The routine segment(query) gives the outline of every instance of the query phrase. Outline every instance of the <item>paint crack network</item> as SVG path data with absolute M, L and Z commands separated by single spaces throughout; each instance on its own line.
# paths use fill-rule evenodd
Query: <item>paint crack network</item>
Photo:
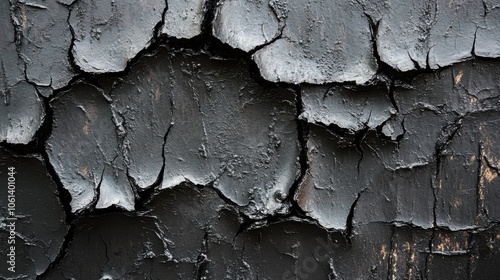
M 0 211 L 1 279 L 497 279 L 500 271 L 500 85 L 500 5 L 492 0 L 358 1 L 324 0 L 159 0 L 141 1 L 121 0 L 13 0 L 0 2 L 0 180 L 2 185 Z

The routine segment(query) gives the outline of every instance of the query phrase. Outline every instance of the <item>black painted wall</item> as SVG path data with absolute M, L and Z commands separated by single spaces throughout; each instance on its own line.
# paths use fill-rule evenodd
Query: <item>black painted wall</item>
M 0 258 L 2 279 L 497 279 L 500 272 L 500 14 L 500 2 L 491 0 L 358 1 L 240 0 L 112 0 L 3 0 L 0 5 L 0 173 L 1 195 Z

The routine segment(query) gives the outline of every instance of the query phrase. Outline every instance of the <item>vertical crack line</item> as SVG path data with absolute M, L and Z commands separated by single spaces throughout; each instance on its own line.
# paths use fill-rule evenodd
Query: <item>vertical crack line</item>
M 165 0 L 165 7 L 162 13 L 161 19 L 159 23 L 155 26 L 154 31 L 153 37 L 158 41 L 161 36 L 163 27 L 165 26 L 166 16 L 168 9 L 169 9 L 168 0 Z
M 407 55 L 409 59 L 410 59 L 413 64 L 414 68 L 416 71 L 420 71 L 424 70 L 420 65 L 412 56 L 409 50 L 407 50 Z M 428 65 L 429 56 L 429 52 L 427 52 L 426 57 L 426 64 Z
M 104 173 L 106 169 L 106 166 L 104 166 L 102 171 L 101 174 L 99 182 L 95 188 L 94 189 L 95 193 L 94 194 L 93 200 L 90 202 L 88 206 L 81 210 L 79 210 L 82 214 L 85 212 L 94 210 L 99 201 L 100 197 L 101 187 L 101 185 L 103 181 Z
M 163 163 L 161 169 L 154 186 L 151 187 L 154 187 L 160 185 L 163 179 L 164 172 L 166 165 L 166 158 L 165 151 L 167 144 L 168 137 L 174 125 L 174 123 L 172 122 L 167 129 L 163 139 L 162 150 L 162 154 L 161 152 Z
M 471 55 L 474 60 L 476 56 L 475 52 L 476 42 L 477 36 L 477 32 L 479 28 L 479 26 L 476 26 L 476 29 L 474 35 L 472 47 L 471 51 Z
M 483 18 L 487 16 L 489 12 L 489 8 L 487 2 L 488 1 L 482 0 L 483 8 L 484 9 L 483 14 Z
M 47 150 L 47 142 L 50 137 L 52 133 L 54 117 L 53 114 L 54 114 L 53 109 L 48 99 L 45 99 L 45 108 L 46 114 L 44 123 L 40 129 L 39 128 L 40 135 L 38 151 L 42 158 L 45 164 L 46 170 L 49 175 L 55 184 L 57 188 L 56 195 L 58 199 L 64 210 L 66 218 L 65 220 L 66 224 L 71 224 L 76 217 L 71 208 L 71 202 L 72 198 L 70 192 L 65 188 L 60 177 L 55 168 L 52 164 L 49 157 Z
M 218 5 L 220 0 L 207 0 L 205 1 L 204 10 L 205 14 L 203 19 L 202 22 L 201 31 L 201 35 L 206 38 L 211 37 L 212 37 L 213 33 L 213 21 L 215 17 L 216 9 L 217 5 Z
M 382 80 L 386 80 L 387 78 L 392 79 L 398 74 L 400 74 L 399 70 L 393 68 L 381 59 L 378 48 L 377 41 L 377 36 L 379 32 L 380 23 L 384 19 L 375 20 L 366 10 L 366 8 L 362 1 L 356 0 L 357 4 L 362 7 L 363 14 L 367 19 L 370 31 L 370 40 L 372 51 L 372 55 L 376 61 L 377 67 L 377 72 L 376 76 Z
M 66 234 L 64 237 L 63 242 L 55 259 L 48 266 L 43 272 L 36 277 L 37 280 L 45 279 L 46 275 L 53 269 L 61 262 L 68 252 L 68 250 L 69 246 L 74 239 L 76 232 L 76 226 L 75 224 L 76 220 L 72 221 Z
M 438 184 L 440 184 L 439 179 L 440 168 L 439 165 L 441 164 L 439 159 L 439 162 L 438 160 L 437 165 L 435 179 L 430 178 L 431 182 L 431 186 L 433 194 L 433 207 L 432 211 L 433 215 L 433 228 L 436 228 L 437 226 L 437 206 L 438 198 L 437 194 L 438 190 L 438 187 L 435 186 L 436 182 Z
M 430 1 L 426 0 L 424 4 L 425 6 L 420 15 L 419 16 L 419 22 L 423 24 L 417 26 L 420 32 L 419 36 L 417 39 L 417 47 L 428 49 L 426 56 L 426 70 L 430 70 L 429 58 L 430 56 L 430 49 L 433 48 L 429 46 L 430 42 L 430 38 L 432 29 L 437 22 L 438 6 L 438 1 Z
M 396 88 L 395 83 L 395 79 L 391 79 L 388 88 L 388 96 L 391 102 L 395 109 L 396 109 L 397 113 L 400 113 L 400 110 L 395 98 L 395 94 Z
M 165 0 L 165 7 L 163 11 L 162 12 L 160 21 L 155 25 L 154 29 L 153 36 L 150 41 L 151 44 L 158 40 L 161 35 L 161 33 L 162 29 L 165 24 L 166 16 L 166 14 L 168 10 L 168 0 Z
M 400 148 L 401 142 L 401 141 L 406 134 L 407 132 L 405 125 L 405 121 L 406 119 L 404 116 L 401 122 L 401 126 L 403 131 L 400 136 L 399 134 L 396 138 L 398 150 Z
M 369 188 L 367 187 L 359 192 L 358 193 L 356 198 L 355 200 L 352 204 L 346 220 L 345 231 L 345 236 L 347 241 L 350 246 L 352 246 L 351 239 L 353 235 L 353 229 L 354 225 L 353 224 L 354 216 L 354 212 L 357 204 L 363 192 L 367 190 Z
M 206 279 L 206 272 L 208 263 L 208 259 L 207 255 L 208 251 L 208 241 L 209 233 L 208 229 L 205 229 L 205 233 L 203 239 L 203 246 L 202 251 L 198 257 L 197 256 L 196 265 L 196 271 L 197 269 L 196 278 L 198 280 L 202 280 Z
M 108 252 L 108 248 L 107 244 L 101 234 L 99 232 L 99 237 L 101 240 L 104 246 L 106 259 L 106 264 L 109 264 L 110 260 L 110 258 Z
M 158 186 L 162 186 L 161 185 L 163 181 L 166 164 L 166 158 L 165 151 L 168 139 L 175 122 L 174 121 L 174 105 L 173 96 L 169 95 L 171 123 L 169 125 L 163 137 L 163 141 L 161 149 L 162 165 L 157 177 L 155 181 L 152 185 L 142 188 L 137 187 L 137 191 L 138 199 L 136 198 L 135 209 L 139 211 L 139 210 L 144 209 L 145 205 L 152 199 L 158 190 Z
M 169 99 L 170 103 L 170 112 L 171 122 L 168 127 L 163 139 L 162 152 L 162 156 L 163 164 L 157 179 L 154 186 L 152 186 L 153 188 L 159 186 L 163 180 L 164 171 L 166 167 L 166 158 L 165 151 L 169 134 L 170 134 L 175 122 L 174 107 L 175 109 L 174 99 L 172 95 L 171 94 Z
M 166 161 L 165 150 L 167 142 L 168 137 L 174 124 L 173 121 L 169 126 L 163 138 L 162 150 L 161 155 L 162 153 L 162 166 L 158 175 L 155 181 L 152 185 L 145 188 L 137 188 L 138 195 L 139 197 L 136 201 L 135 205 L 135 209 L 138 211 L 142 210 L 149 201 L 153 198 L 157 191 L 157 187 L 160 186 L 163 181 L 164 173 L 166 166 Z
M 118 110 L 113 108 L 112 103 L 112 99 L 109 95 L 109 97 L 103 93 L 108 100 L 109 105 L 112 116 L 112 120 L 115 126 L 115 130 L 121 155 L 124 161 L 125 168 L 127 177 L 129 182 L 135 189 L 139 189 L 137 183 L 134 179 L 130 174 L 130 159 L 128 153 L 128 148 L 129 144 L 126 138 L 128 133 L 127 128 L 127 122 L 125 117 L 123 113 Z M 117 120 L 119 116 L 120 120 Z
M 291 204 L 291 212 L 299 216 L 306 216 L 296 200 L 295 201 L 295 197 L 299 190 L 301 184 L 309 169 L 308 154 L 307 156 L 308 150 L 307 144 L 308 138 L 309 128 L 306 121 L 300 119 L 300 116 L 304 111 L 302 100 L 302 93 L 301 88 L 298 86 L 294 88 L 295 97 L 296 113 L 295 119 L 297 130 L 299 149 L 299 159 L 300 173 L 290 188 L 287 196 L 284 201 Z
M 70 65 L 78 72 L 82 72 L 81 68 L 76 64 L 74 55 L 73 51 L 75 44 L 76 38 L 76 34 L 74 29 L 70 22 L 70 19 L 73 8 L 73 5 L 78 1 L 74 1 L 73 3 L 66 7 L 68 8 L 67 24 L 69 28 L 71 35 L 71 39 L 70 46 L 68 49 L 68 54 L 67 54 Z
M 365 9 L 364 5 L 361 4 L 359 0 L 357 0 L 358 4 L 362 7 L 364 16 L 367 18 L 370 30 L 372 48 L 373 50 L 373 57 L 376 59 L 377 63 L 381 62 L 380 56 L 378 52 L 377 41 L 377 37 L 380 21 L 375 21 L 371 16 L 371 15 L 366 12 Z
M 461 127 L 463 119 L 467 116 L 467 112 L 466 114 L 460 116 L 451 123 L 443 127 L 441 134 L 436 142 L 435 148 L 436 170 L 433 180 L 431 180 L 431 185 L 433 189 L 434 198 L 433 215 L 434 215 L 433 228 L 437 228 L 437 216 L 436 214 L 438 197 L 438 193 L 441 186 L 440 176 L 442 159 L 445 154 L 446 149 L 451 142 L 458 131 Z
M 360 155 L 360 157 L 357 164 L 357 176 L 359 179 L 360 172 L 360 168 L 362 161 L 364 157 L 364 151 L 362 145 L 363 141 L 366 136 L 366 135 L 368 132 L 369 128 L 367 126 L 361 130 L 356 132 L 355 134 L 354 143 L 357 150 Z
M 427 53 L 426 56 L 426 66 L 425 70 L 429 71 L 433 71 L 432 70 L 430 66 L 430 53 L 432 49 L 432 46 Z
M 111 118 L 114 125 L 118 147 L 117 154 L 113 162 L 117 158 L 121 156 L 125 170 L 125 174 L 130 185 L 134 196 L 134 208 L 140 198 L 139 193 L 140 188 L 134 178 L 130 174 L 130 158 L 128 153 L 129 147 L 129 143 L 126 138 L 128 133 L 127 128 L 127 122 L 124 114 L 117 109 L 114 109 L 112 99 L 110 95 L 112 93 L 106 94 L 103 89 L 99 89 L 108 102 L 108 106 L 111 113 Z M 119 116 L 120 120 L 117 120 Z

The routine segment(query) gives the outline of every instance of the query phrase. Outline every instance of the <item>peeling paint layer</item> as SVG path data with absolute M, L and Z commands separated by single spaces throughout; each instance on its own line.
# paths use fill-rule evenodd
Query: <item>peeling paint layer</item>
M 373 78 L 377 70 L 377 63 L 373 54 L 369 21 L 363 13 L 361 6 L 355 3 L 341 3 L 337 1 L 325 1 L 321 2 L 309 1 L 274 1 L 277 5 L 281 5 L 286 12 L 284 18 L 284 26 L 281 36 L 274 42 L 261 48 L 252 56 L 259 68 L 264 79 L 275 82 L 319 84 L 333 82 L 344 82 L 351 81 L 361 85 Z M 356 33 L 358 36 L 349 36 Z
M 396 111 L 389 98 L 387 89 L 375 87 L 371 87 L 351 90 L 351 89 L 340 87 L 329 88 L 325 87 L 306 86 L 302 88 L 302 100 L 305 111 L 299 116 L 311 123 L 318 123 L 326 125 L 333 125 L 352 131 L 358 131 L 364 129 L 374 129 L 389 119 Z
M 149 46 L 154 36 L 155 26 L 161 22 L 166 1 L 158 0 L 138 3 L 134 1 L 111 1 L 81 0 L 73 4 L 69 20 L 75 39 L 72 49 L 75 62 L 83 71 L 93 73 L 117 72 L 125 70 L 128 61 L 136 56 L 140 51 Z
M 346 230 L 351 223 L 392 222 L 427 228 L 438 226 L 456 230 L 483 227 L 498 220 L 495 203 L 498 168 L 498 156 L 493 149 L 498 137 L 492 132 L 497 125 L 499 97 L 498 88 L 498 68 L 485 60 L 459 64 L 435 74 L 423 74 L 414 79 L 410 88 L 395 88 L 394 93 L 394 107 L 386 100 L 386 110 L 393 108 L 394 115 L 387 114 L 385 118 L 391 118 L 391 124 L 380 122 L 371 127 L 368 117 L 385 111 L 374 108 L 369 115 L 363 106 L 344 109 L 355 104 L 354 97 L 338 95 L 336 103 L 332 103 L 328 91 L 323 97 L 309 87 L 303 89 L 304 115 L 308 121 L 332 126 L 309 125 L 309 138 L 307 142 L 309 169 L 302 181 L 295 197 L 300 207 L 311 217 L 327 228 Z M 394 125 L 399 125 L 401 132 L 393 138 Z M 367 94 L 363 102 L 377 96 Z M 377 101 L 378 106 L 384 103 Z M 386 99 L 382 93 L 382 100 Z
M 19 47 L 20 55 L 24 61 L 26 69 L 26 78 L 31 82 L 39 86 L 50 87 L 54 89 L 65 87 L 75 74 L 69 59 L 68 54 L 72 41 L 72 35 L 68 21 L 67 21 L 69 13 L 68 7 L 54 0 L 48 1 L 38 1 L 11 1 L 13 5 L 13 19 L 16 24 L 16 28 L 19 38 Z
M 8 186 L 15 175 L 16 213 L 12 215 L 12 190 L 0 193 L 0 249 L 16 253 L 16 271 L 1 270 L 1 279 L 470 279 L 496 279 L 500 272 L 500 161 L 498 128 L 500 124 L 499 9 L 498 0 L 353 1 L 243 0 L 157 0 L 133 2 L 108 0 L 13 0 L 0 3 L 0 82 L 0 185 Z M 5 265 L 13 257 L 3 253 L 0 259 Z M 16 228 L 12 230 L 11 217 L 16 217 Z
M 117 150 L 118 144 L 118 138 L 113 121 L 111 110 L 105 96 L 96 87 L 83 83 L 78 83 L 51 103 L 54 113 L 54 121 L 52 133 L 47 142 L 47 152 L 51 163 L 60 178 L 63 185 L 72 195 L 71 206 L 74 213 L 92 205 L 98 208 L 104 208 L 114 205 L 130 210 L 134 210 L 134 194 L 128 179 L 122 154 Z
M 112 92 L 112 98 L 116 98 L 117 112 L 123 119 L 126 148 L 131 176 L 143 188 L 155 182 L 160 171 L 161 163 L 164 157 L 164 170 L 160 188 L 170 188 L 186 181 L 201 185 L 212 184 L 237 205 L 246 206 L 249 215 L 265 215 L 284 210 L 282 202 L 298 173 L 298 145 L 295 118 L 295 95 L 293 91 L 280 87 L 264 88 L 251 80 L 245 64 L 232 60 L 212 59 L 205 55 L 168 54 L 166 49 L 162 49 L 154 56 L 145 58 L 132 68 L 131 75 L 137 77 L 117 85 Z M 144 104 L 141 111 L 127 108 L 138 102 Z M 244 136 L 251 134 L 251 139 Z
M 247 0 L 227 0 L 221 2 L 218 6 L 213 25 L 213 33 L 215 37 L 235 48 L 241 49 L 248 52 L 264 44 L 268 43 L 279 35 L 279 27 L 280 23 L 273 10 L 268 0 L 251 1 Z
M 0 19 L 2 28 L 0 30 L 0 121 L 0 142 L 5 142 L 11 144 L 27 144 L 32 140 L 44 121 L 45 113 L 43 104 L 37 93 L 37 89 L 31 84 L 25 81 L 25 67 L 19 51 L 19 44 L 15 28 L 11 20 L 9 1 L 3 1 L 0 5 Z
M 421 68 L 438 69 L 472 57 L 477 26 L 482 21 L 483 5 L 481 1 L 472 0 L 462 1 L 432 0 L 410 2 L 395 0 L 388 2 L 387 9 L 380 20 L 377 36 L 377 49 L 381 60 L 397 70 L 404 72 Z

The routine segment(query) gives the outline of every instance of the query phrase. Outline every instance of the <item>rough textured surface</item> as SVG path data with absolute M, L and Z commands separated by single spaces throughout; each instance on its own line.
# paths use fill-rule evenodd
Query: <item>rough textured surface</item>
M 72 9 L 69 20 L 74 34 L 75 40 L 72 50 L 75 62 L 83 71 L 93 73 L 114 72 L 123 71 L 126 67 L 129 60 L 133 58 L 142 50 L 148 46 L 153 38 L 156 25 L 162 21 L 163 12 L 165 8 L 165 1 L 161 0 L 142 2 L 138 6 L 136 1 L 116 1 L 108 0 L 104 1 L 88 0 L 76 1 Z
M 377 38 L 377 48 L 381 60 L 397 70 L 404 71 L 429 67 L 434 70 L 472 57 L 477 26 L 481 22 L 483 13 L 483 2 L 474 0 L 458 1 L 437 0 L 415 1 L 410 4 L 406 1 L 392 0 L 387 2 L 387 9 L 379 23 Z
M 304 110 L 300 117 L 311 123 L 320 123 L 326 125 L 334 125 L 343 129 L 347 129 L 351 131 L 358 131 L 364 129 L 373 129 L 379 126 L 389 119 L 396 111 L 389 99 L 387 89 L 372 87 L 352 90 L 347 88 L 337 87 L 333 88 L 308 86 L 302 88 L 302 99 Z
M 205 10 L 206 0 L 168 0 L 168 9 L 165 14 L 164 24 L 160 33 L 170 36 L 187 39 L 192 38 L 200 34 L 202 30 L 202 22 L 205 15 Z
M 360 160 L 362 155 L 359 153 L 354 145 L 348 143 L 348 141 L 320 127 L 310 125 L 309 139 L 307 144 L 308 152 L 309 170 L 301 183 L 300 188 L 295 197 L 299 206 L 310 216 L 315 219 L 323 226 L 327 228 L 344 229 L 347 227 L 347 218 L 350 212 L 351 206 L 356 199 L 358 193 L 365 187 L 361 184 L 356 184 L 357 165 Z M 335 174 L 344 174 L 344 176 L 338 176 Z
M 164 163 L 163 148 L 169 130 L 173 123 L 173 105 L 172 94 L 173 80 L 169 78 L 168 71 L 170 67 L 168 61 L 154 57 L 147 57 L 142 59 L 134 66 L 129 78 L 112 82 L 111 86 L 112 108 L 117 129 L 121 142 L 121 149 L 126 159 L 128 168 L 128 174 L 139 188 L 146 188 L 152 186 L 157 180 L 163 168 Z
M 161 183 L 161 188 L 170 188 L 186 181 L 201 185 L 213 184 L 229 199 L 241 206 L 246 206 L 250 215 L 265 215 L 284 210 L 282 202 L 298 173 L 298 148 L 295 118 L 295 96 L 293 91 L 278 87 L 266 89 L 251 80 L 244 64 L 231 60 L 211 59 L 205 55 L 168 54 L 166 49 L 162 49 L 155 56 L 143 58 L 132 69 L 130 80 L 119 82 L 113 87 L 111 94 L 124 138 L 124 145 L 130 175 L 141 188 L 146 188 L 156 182 L 164 164 L 163 177 Z M 252 134 L 253 138 L 244 138 L 248 134 Z M 131 108 L 130 104 L 142 104 Z
M 267 0 L 260 0 L 256 1 L 248 0 L 227 0 L 219 3 L 213 25 L 213 33 L 215 37 L 235 48 L 241 49 L 247 52 L 251 51 L 257 47 L 269 42 L 279 35 L 280 27 L 280 23 L 273 9 Z
M 493 148 L 498 138 L 493 132 L 498 125 L 498 105 L 500 101 L 498 90 L 498 68 L 485 60 L 460 64 L 436 74 L 422 75 L 414 79 L 410 89 L 396 89 L 394 95 L 395 106 L 400 111 L 391 118 L 401 125 L 402 133 L 394 138 L 392 133 L 384 134 L 388 124 L 377 123 L 384 135 L 382 138 L 373 132 L 366 133 L 361 131 L 372 128 L 364 115 L 357 113 L 361 109 L 353 109 L 354 100 L 346 98 L 333 104 L 342 108 L 337 110 L 331 105 L 329 92 L 323 97 L 311 94 L 310 88 L 303 91 L 304 114 L 309 122 L 335 125 L 336 133 L 319 126 L 310 126 L 309 138 L 307 144 L 309 169 L 300 186 L 296 198 L 299 205 L 307 214 L 325 227 L 344 230 L 348 224 L 348 216 L 352 214 L 356 223 L 392 221 L 427 228 L 439 226 L 456 230 L 483 227 L 489 223 L 498 221 L 497 209 L 491 202 L 499 197 L 494 187 L 498 173 L 497 154 Z M 322 118 L 309 117 L 314 112 Z M 333 107 L 329 110 L 319 111 L 326 106 Z M 482 77 L 481 81 L 474 80 L 478 75 Z
M 295 118 L 295 96 L 293 91 L 278 87 L 265 89 L 249 79 L 249 75 L 242 63 L 230 60 L 211 59 L 205 55 L 168 54 L 166 49 L 162 49 L 155 56 L 142 59 L 132 69 L 130 80 L 114 82 L 111 89 L 109 103 L 97 88 L 85 84 L 81 84 L 53 102 L 54 114 L 54 130 L 48 142 L 49 156 L 64 184 L 73 196 L 72 205 L 75 211 L 88 206 L 97 199 L 97 207 L 104 207 L 114 204 L 133 209 L 133 195 L 127 179 L 128 174 L 140 188 L 146 188 L 161 180 L 161 188 L 171 188 L 183 182 L 192 182 L 199 185 L 213 184 L 228 198 L 240 206 L 244 206 L 249 215 L 261 216 L 288 210 L 283 202 L 298 173 L 298 145 Z M 112 195 L 113 190 L 120 192 L 120 196 Z M 72 135 L 71 141 L 62 135 Z M 253 138 L 244 138 L 251 133 Z M 109 109 L 110 105 L 113 109 L 113 115 Z M 60 150 L 68 151 L 61 155 Z M 74 145 L 82 147 L 75 150 Z M 69 163 L 73 168 L 65 167 Z
M 494 279 L 500 274 L 500 134 L 500 62 L 498 58 L 498 23 L 500 3 L 496 0 L 356 1 L 241 0 L 165 1 L 10 0 L 0 3 L 0 100 L 0 182 L 4 187 L 0 196 L 0 242 L 3 279 L 445 279 Z
M 243 65 L 234 61 L 214 60 L 204 56 L 190 58 L 180 55 L 173 58 L 169 64 L 182 68 L 173 71 L 173 80 L 178 81 L 173 90 L 173 110 L 174 124 L 165 142 L 165 171 L 161 188 L 173 187 L 183 181 L 188 181 L 204 185 L 212 182 L 228 198 L 241 206 L 247 206 L 249 214 L 262 215 L 271 214 L 279 210 L 284 206 L 281 202 L 286 196 L 298 172 L 298 147 L 295 117 L 295 97 L 293 91 L 278 87 L 266 89 L 251 81 Z M 252 134 L 251 139 L 244 136 Z
M 440 172 L 438 177 L 437 202 L 436 214 L 438 225 L 451 228 L 453 230 L 487 225 L 491 220 L 496 221 L 500 220 L 498 208 L 493 202 L 499 197 L 498 184 L 498 166 L 500 154 L 497 148 L 499 139 L 494 131 L 500 126 L 500 112 L 484 112 L 471 114 L 464 118 L 452 141 L 448 147 L 448 151 L 441 161 Z
M 34 83 L 39 86 L 44 86 L 58 89 L 66 85 L 74 75 L 74 71 L 71 66 L 68 56 L 68 51 L 72 42 L 72 34 L 67 20 L 69 13 L 68 7 L 54 0 L 46 1 L 37 0 L 35 1 L 11 1 L 13 10 L 13 21 L 16 25 L 17 36 L 19 37 L 19 50 L 26 66 L 26 76 L 29 81 Z
M 118 144 L 118 135 L 115 128 L 111 111 L 109 104 L 104 95 L 96 87 L 83 83 L 78 83 L 72 89 L 53 101 L 51 105 L 54 111 L 54 121 L 52 133 L 47 142 L 47 152 L 51 163 L 60 178 L 63 185 L 72 195 L 71 206 L 74 212 L 94 204 L 98 208 L 105 208 L 115 204 L 129 210 L 134 210 L 134 194 L 127 177 L 122 154 L 117 150 Z
M 6 142 L 12 144 L 27 144 L 31 141 L 42 124 L 45 117 L 44 106 L 37 94 L 36 88 L 30 84 L 24 81 L 19 81 L 14 85 L 2 84 L 1 89 L 0 117 L 2 121 L 0 124 L 0 142 Z
M 189 184 L 185 184 L 172 189 L 164 190 L 150 201 L 147 206 L 148 214 L 157 220 L 157 225 L 164 241 L 166 258 L 174 260 L 195 263 L 202 257 L 206 257 L 207 241 L 208 236 L 223 234 L 229 234 L 229 232 L 218 232 L 214 226 L 226 212 L 234 216 L 238 222 L 237 210 L 233 207 L 222 200 L 214 189 L 206 187 L 201 189 Z
M 8 1 L 3 1 L 0 5 L 0 19 L 2 28 L 0 30 L 0 99 L 0 142 L 4 142 L 12 144 L 28 144 L 33 138 L 35 134 L 42 124 L 45 116 L 43 104 L 38 96 L 36 88 L 32 85 L 25 81 L 25 67 L 20 55 L 19 51 L 15 26 L 12 23 L 10 15 L 10 6 Z
M 0 230 L 0 246 L 2 253 L 0 259 L 3 264 L 0 273 L 0 277 L 4 279 L 26 278 L 34 279 L 36 275 L 41 275 L 57 257 L 62 247 L 68 228 L 65 222 L 65 214 L 62 206 L 57 196 L 57 187 L 55 183 L 50 177 L 43 162 L 39 157 L 29 156 L 16 156 L 0 148 L 0 178 L 5 186 L 2 190 L 0 214 L 1 223 Z M 10 246 L 15 246 L 15 272 L 7 271 L 7 263 L 11 257 L 6 255 L 12 252 Z M 7 182 L 13 182 L 14 188 L 8 188 Z M 9 180 L 12 176 L 15 180 Z
M 267 80 L 275 82 L 300 83 L 311 83 L 318 84 L 332 82 L 340 82 L 353 81 L 359 84 L 363 84 L 372 79 L 377 70 L 377 65 L 373 52 L 369 22 L 360 5 L 351 2 L 327 1 L 320 2 L 312 1 L 274 1 L 282 13 L 284 27 L 279 39 L 255 52 L 253 57 L 260 70 L 261 75 Z M 349 36 L 354 33 L 358 36 Z
M 479 25 L 476 34 L 476 41 L 474 46 L 475 48 L 474 53 L 479 56 L 486 57 L 500 57 L 500 7 L 497 2 L 497 6 L 491 7 L 487 3 L 487 12 L 484 18 L 484 22 Z

